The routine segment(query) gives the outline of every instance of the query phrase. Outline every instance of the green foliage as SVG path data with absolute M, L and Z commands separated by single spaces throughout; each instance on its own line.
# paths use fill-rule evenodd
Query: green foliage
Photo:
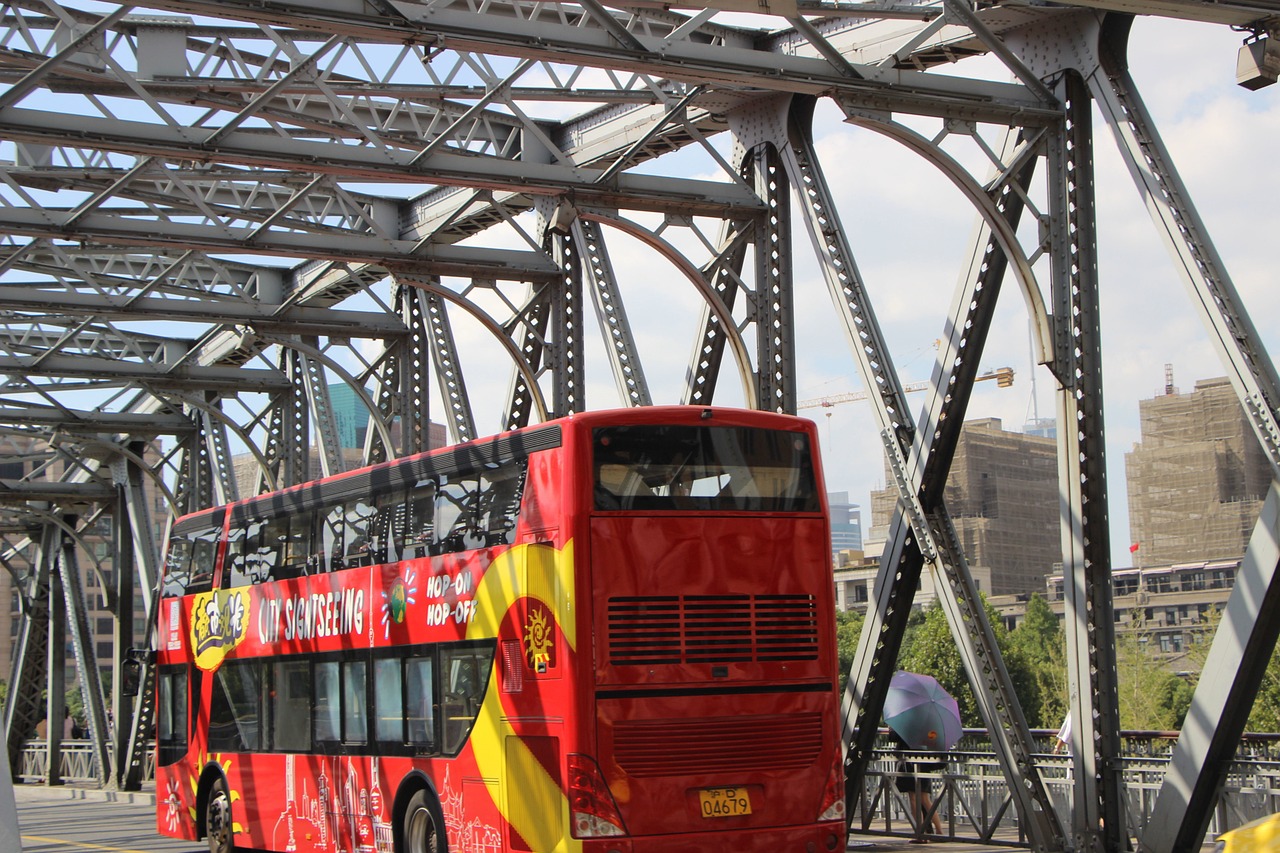
M 840 692 L 844 691 L 858 646 L 862 629 L 865 621 L 863 614 L 852 611 L 841 611 L 836 614 L 836 624 L 837 646 L 839 665 L 838 673 Z
M 1280 732 L 1280 651 L 1272 655 L 1265 671 L 1259 691 L 1252 708 L 1246 728 L 1252 732 Z
M 969 687 L 960 652 L 953 638 L 943 610 L 936 601 L 924 611 L 923 619 L 909 631 L 898 659 L 899 669 L 933 676 L 956 699 L 960 709 L 962 722 L 966 726 L 983 726 L 975 698 Z
M 1021 686 L 1015 683 L 1015 689 L 1029 726 L 1033 728 L 1049 728 L 1058 726 L 1066 714 L 1069 688 L 1066 669 L 1065 636 L 1059 620 L 1046 600 L 1038 594 L 1032 594 L 1028 602 L 1024 619 L 1015 630 L 1008 634 L 1008 648 L 1002 650 L 1007 658 L 1016 657 L 1026 673 L 1026 683 Z
M 1179 728 L 1189 706 L 1192 687 L 1154 659 L 1148 649 L 1154 638 L 1141 624 L 1135 624 L 1130 631 L 1118 631 L 1116 640 L 1117 680 L 1121 728 L 1128 730 L 1167 731 Z

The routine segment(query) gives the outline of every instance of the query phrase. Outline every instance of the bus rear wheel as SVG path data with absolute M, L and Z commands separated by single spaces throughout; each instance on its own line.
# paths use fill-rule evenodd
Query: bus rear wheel
M 208 796 L 206 808 L 206 833 L 210 853 L 234 853 L 233 827 L 232 823 L 231 802 L 225 780 L 218 778 L 212 783 Z
M 438 805 L 427 790 L 419 790 L 410 798 L 403 818 L 401 835 L 403 846 L 401 853 L 447 853 L 447 844 L 444 835 L 443 818 Z

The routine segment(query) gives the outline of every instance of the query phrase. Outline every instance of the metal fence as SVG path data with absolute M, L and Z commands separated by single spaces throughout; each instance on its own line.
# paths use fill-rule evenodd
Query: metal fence
M 948 753 L 946 770 L 918 774 L 923 783 L 929 783 L 934 806 L 946 838 L 996 845 L 1025 846 L 1028 840 L 1012 802 L 1008 786 L 984 732 L 968 731 L 956 749 Z M 1243 823 L 1280 811 L 1280 735 L 1248 735 L 1242 741 L 1216 805 L 1206 836 L 1208 840 Z M 918 836 L 925 831 L 913 817 L 907 796 L 895 789 L 897 760 L 885 739 L 868 769 L 859 801 L 853 805 L 852 830 L 877 835 Z M 1156 732 L 1126 732 L 1122 768 L 1130 833 L 1140 837 L 1150 819 L 1155 798 L 1165 774 L 1176 733 Z M 1069 834 L 1074 794 L 1071 757 L 1052 753 L 1053 732 L 1037 732 L 1037 766 L 1054 808 Z
M 107 774 L 101 772 L 92 741 L 80 739 L 64 739 L 61 743 L 59 774 L 64 783 L 99 785 Z M 28 740 L 22 749 L 17 775 L 24 783 L 41 783 L 47 781 L 49 765 L 49 751 L 47 742 L 43 740 Z M 154 781 L 155 757 L 153 748 L 147 748 L 143 770 L 143 782 Z

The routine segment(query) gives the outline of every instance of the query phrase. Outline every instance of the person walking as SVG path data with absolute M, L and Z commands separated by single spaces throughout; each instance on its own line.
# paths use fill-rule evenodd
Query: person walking
M 926 843 L 924 827 L 928 825 L 932 830 L 932 834 L 939 836 L 943 833 L 940 817 L 933 805 L 931 778 L 927 774 L 940 772 L 946 768 L 946 758 L 941 754 L 922 751 L 911 751 L 908 744 L 895 732 L 891 730 L 896 766 L 895 789 L 907 796 L 911 814 L 911 822 L 917 835 L 910 843 Z

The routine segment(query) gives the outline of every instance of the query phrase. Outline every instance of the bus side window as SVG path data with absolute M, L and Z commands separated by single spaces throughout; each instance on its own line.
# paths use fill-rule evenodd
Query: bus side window
M 180 760 L 187 754 L 188 744 L 187 713 L 188 707 L 187 694 L 188 668 L 184 665 L 160 667 L 157 680 L 157 763 L 165 767 Z
M 440 491 L 441 500 L 437 504 L 436 532 L 439 537 L 436 553 L 455 553 L 485 546 L 485 537 L 482 519 L 483 511 L 479 479 L 473 475 L 443 484 Z
M 371 564 L 374 547 L 372 540 L 375 534 L 372 523 L 376 509 L 362 501 L 347 505 L 345 516 L 345 531 L 344 542 L 345 548 L 344 567 L 366 566 Z
M 344 508 L 340 505 L 322 511 L 322 520 L 320 525 L 319 548 L 319 554 L 322 572 L 334 571 L 343 568 L 343 562 Z
M 528 461 L 521 460 L 504 470 L 481 475 L 481 489 L 484 496 L 487 534 L 486 545 L 512 544 L 517 523 Z
M 270 577 L 270 569 L 276 558 L 276 552 L 268 546 L 271 533 L 266 522 L 258 520 L 246 522 L 241 528 L 231 528 L 231 550 L 228 556 L 229 571 L 224 573 L 223 585 L 232 588 L 247 586 L 263 582 Z
M 208 590 L 212 588 L 212 580 L 214 572 L 217 550 L 217 544 L 220 532 L 216 530 L 207 530 L 196 535 L 192 552 L 192 556 L 189 587 L 188 592 Z
M 405 558 L 429 556 L 434 533 L 435 505 L 437 497 L 437 485 L 434 481 L 429 480 L 418 483 L 410 492 L 407 500 L 408 510 Z
M 260 732 L 262 727 L 261 700 L 266 691 L 263 679 L 264 668 L 257 662 L 226 662 L 217 670 L 210 708 L 208 746 L 211 751 L 245 752 L 259 750 L 261 743 Z
M 405 704 L 402 679 L 401 660 L 397 658 L 382 658 L 374 661 L 374 722 L 375 738 L 380 741 L 396 745 L 406 743 L 405 726 Z
M 407 740 L 419 754 L 432 752 L 436 739 L 434 683 L 434 659 L 430 656 L 410 658 L 405 661 L 405 711 L 407 719 Z
M 444 649 L 441 653 L 441 666 L 445 681 L 441 706 L 444 728 L 443 753 L 453 755 L 460 751 L 468 736 L 483 700 L 492 666 L 493 649 L 477 649 L 472 647 L 457 649 Z
M 306 661 L 277 661 L 274 666 L 271 702 L 272 745 L 274 749 L 287 752 L 309 752 L 311 747 L 311 693 L 310 664 Z
M 163 595 L 168 596 L 177 596 L 206 591 L 212 589 L 212 578 L 220 529 L 210 528 L 192 533 L 171 535 L 166 561 Z
M 368 742 L 366 668 L 366 663 L 362 661 L 347 661 L 342 664 L 344 697 L 343 702 L 343 727 L 342 738 L 345 743 L 362 744 Z
M 334 742 L 340 740 L 341 698 L 340 671 L 337 662 L 320 662 L 315 664 L 314 673 L 315 700 L 314 705 L 315 741 Z
M 294 566 L 286 561 L 290 554 L 288 553 L 290 520 L 288 516 L 267 520 L 263 532 L 263 538 L 258 549 L 262 559 L 262 566 L 265 571 L 263 580 L 294 577 L 299 573 Z
M 377 500 L 377 514 L 372 524 L 374 548 L 373 561 L 376 565 L 401 559 L 405 509 L 403 492 L 395 492 L 390 494 L 379 496 Z

